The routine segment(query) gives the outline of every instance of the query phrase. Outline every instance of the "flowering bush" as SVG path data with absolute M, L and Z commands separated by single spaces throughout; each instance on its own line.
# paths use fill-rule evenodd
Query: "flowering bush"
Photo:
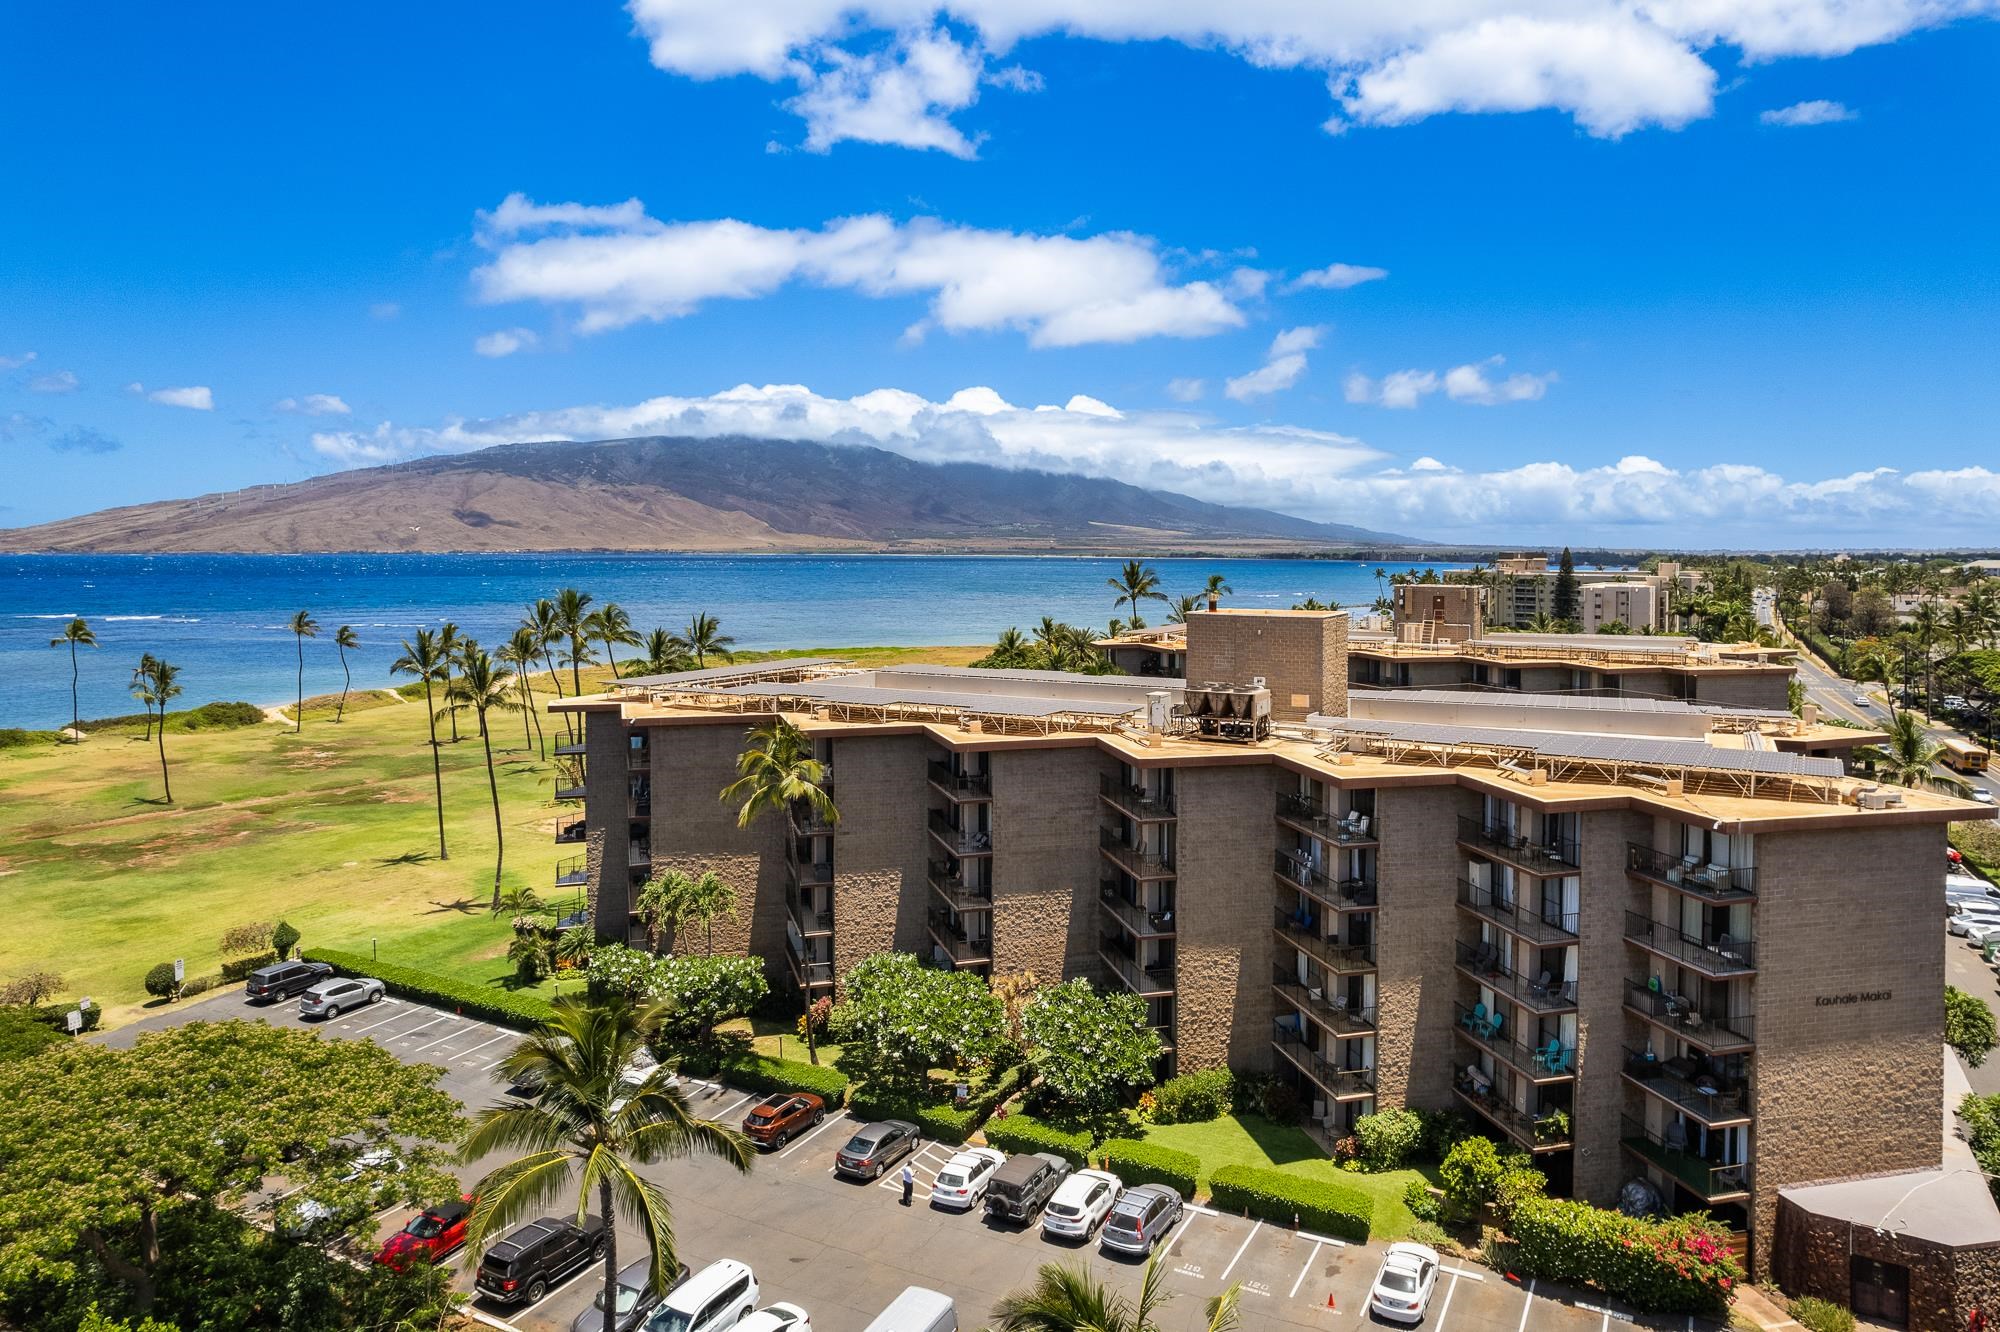
M 1592 1286 L 1647 1313 L 1724 1314 L 1731 1290 L 1744 1274 L 1729 1249 L 1727 1230 L 1701 1213 L 1655 1222 L 1565 1199 L 1531 1198 L 1518 1203 L 1508 1228 L 1517 1248 L 1516 1271 L 1537 1278 Z
M 1153 1066 L 1162 1051 L 1160 1039 L 1146 1024 L 1145 1002 L 1136 995 L 1123 992 L 1098 994 L 1086 980 L 1078 979 L 1040 990 L 1023 1010 L 1023 1029 L 1033 1048 L 1032 1062 L 1042 1079 L 1043 1089 L 1067 1117 L 1087 1118 L 1114 1110 L 1126 1089 L 1148 1087 L 1154 1080 Z

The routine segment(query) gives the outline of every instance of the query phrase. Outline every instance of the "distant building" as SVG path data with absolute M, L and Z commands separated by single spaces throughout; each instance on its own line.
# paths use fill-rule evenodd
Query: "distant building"
M 1395 587 L 1394 605 L 1397 636 L 1405 642 L 1459 643 L 1482 637 L 1485 631 L 1485 588 L 1474 585 L 1457 583 L 1402 583 Z
M 1653 574 L 1629 569 L 1575 569 L 1579 592 L 1579 616 L 1587 632 L 1593 632 L 1602 624 L 1617 620 L 1637 632 L 1649 629 L 1660 633 L 1668 630 L 1674 601 L 1698 588 L 1704 579 L 1700 571 L 1684 569 L 1676 562 L 1662 561 Z M 1497 559 L 1485 573 L 1447 573 L 1447 581 L 1466 584 L 1484 579 L 1492 589 L 1484 611 L 1490 628 L 1525 628 L 1539 617 L 1556 618 L 1555 589 L 1559 573 L 1542 555 L 1519 555 Z M 1590 588 L 1606 584 L 1632 587 L 1642 585 L 1652 590 L 1650 605 L 1641 611 L 1637 596 L 1613 597 L 1599 604 L 1606 609 L 1594 623 L 1585 608 L 1591 599 Z M 1609 612 L 1622 603 L 1623 613 Z
M 1579 588 L 1579 614 L 1582 631 L 1595 634 L 1608 625 L 1618 623 L 1635 632 L 1642 629 L 1663 627 L 1658 586 L 1649 581 L 1622 581 L 1610 583 L 1586 583 Z

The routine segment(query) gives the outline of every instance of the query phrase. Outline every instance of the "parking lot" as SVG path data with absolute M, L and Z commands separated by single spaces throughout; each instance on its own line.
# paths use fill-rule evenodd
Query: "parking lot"
M 926 1141 L 911 1160 L 918 1181 L 912 1207 L 902 1207 L 894 1167 L 881 1182 L 848 1181 L 832 1174 L 833 1156 L 857 1124 L 843 1113 L 760 1160 L 747 1178 L 713 1161 L 677 1161 L 655 1171 L 672 1200 L 682 1259 L 696 1267 L 725 1256 L 749 1262 L 760 1285 L 759 1303 L 788 1300 L 809 1310 L 816 1332 L 860 1332 L 905 1285 L 922 1284 L 954 1296 L 963 1328 L 980 1328 L 1001 1296 L 1029 1282 L 1039 1264 L 1052 1260 L 1083 1261 L 1107 1280 L 1136 1295 L 1142 1263 L 1104 1257 L 1095 1247 L 1048 1242 L 1034 1226 L 1018 1229 L 928 1204 L 928 1186 L 952 1149 Z M 1200 1328 L 1205 1301 L 1238 1282 L 1244 1328 L 1287 1327 L 1338 1328 L 1368 1324 L 1365 1301 L 1383 1246 L 1358 1246 L 1199 1208 L 1189 1208 L 1161 1251 L 1174 1297 L 1160 1320 L 1165 1329 Z M 341 1036 L 375 1040 L 408 1061 L 444 1067 L 443 1088 L 474 1109 L 506 1094 L 492 1074 L 517 1034 L 492 1025 L 394 999 L 312 1025 Z M 1478 1266 L 1447 1263 L 1424 1326 L 1449 1332 L 1599 1332 L 1635 1326 L 1686 1329 L 1705 1325 L 1683 1318 L 1634 1321 L 1614 1308 L 1525 1286 Z M 113 1045 L 129 1044 L 143 1030 L 204 1018 L 250 1017 L 300 1024 L 296 1003 L 251 1006 L 235 991 L 164 1010 L 103 1038 Z M 525 1332 L 565 1328 L 590 1302 L 601 1268 L 555 1289 L 532 1310 L 476 1308 Z M 698 1114 L 734 1124 L 755 1098 L 732 1088 L 695 1083 L 689 1088 Z M 377 1218 L 384 1236 L 400 1227 L 412 1212 L 398 1207 Z M 619 1226 L 620 1262 L 638 1252 L 636 1234 Z M 462 1257 L 454 1261 L 460 1287 L 471 1287 Z M 466 1167 L 469 1182 L 497 1161 Z

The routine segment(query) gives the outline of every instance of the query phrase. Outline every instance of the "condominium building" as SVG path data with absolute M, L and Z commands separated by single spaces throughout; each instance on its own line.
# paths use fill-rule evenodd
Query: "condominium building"
M 1705 576 L 1698 570 L 1684 569 L 1677 562 L 1663 561 L 1650 573 L 1629 569 L 1578 568 L 1572 572 L 1578 589 L 1578 615 L 1588 632 L 1614 619 L 1636 631 L 1665 631 L 1669 626 L 1668 615 L 1676 600 L 1699 589 Z M 1559 571 L 1541 554 L 1498 558 L 1487 570 L 1445 573 L 1445 581 L 1457 584 L 1476 583 L 1489 593 L 1485 618 L 1497 628 L 1522 628 L 1543 617 L 1558 617 L 1555 595 Z M 1596 597 L 1598 620 L 1592 623 L 1593 587 L 1614 586 L 1625 588 L 1624 594 Z M 1637 592 L 1639 588 L 1650 589 L 1650 598 Z
M 739 918 L 715 924 L 716 945 L 764 959 L 776 984 L 834 994 L 845 971 L 878 950 L 910 951 L 941 967 L 1090 980 L 1139 994 L 1169 1053 L 1161 1072 L 1223 1066 L 1276 1073 L 1296 1084 L 1317 1132 L 1335 1137 L 1378 1106 L 1454 1106 L 1538 1160 L 1557 1189 L 1610 1205 L 1636 1184 L 1669 1208 L 1708 1208 L 1743 1230 L 1754 1263 L 1771 1246 L 1780 1190 L 1829 1178 L 1936 1167 L 1940 1157 L 1943 971 L 1937 893 L 1946 824 L 1990 811 L 1927 793 L 1879 790 L 1799 747 L 1821 729 L 1787 712 L 1721 703 L 1448 691 L 1349 691 L 1353 654 L 1343 613 L 1216 610 L 1188 618 L 1183 678 L 912 666 L 854 670 L 834 660 L 789 660 L 619 681 L 606 693 L 554 705 L 583 718 L 582 772 L 558 792 L 585 802 L 563 833 L 584 848 L 567 872 L 589 883 L 600 938 L 640 940 L 633 889 L 663 867 L 719 872 L 741 895 Z M 800 808 L 738 827 L 736 807 L 718 800 L 752 727 L 780 715 L 802 728 L 826 768 L 837 821 Z

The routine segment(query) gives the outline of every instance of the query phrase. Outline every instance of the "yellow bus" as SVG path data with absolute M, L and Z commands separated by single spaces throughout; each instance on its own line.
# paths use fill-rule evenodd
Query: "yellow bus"
M 1978 773 L 1986 770 L 1990 756 L 1988 750 L 1973 742 L 1952 737 L 1940 737 L 1944 751 L 1943 760 L 1947 766 L 1961 773 Z

